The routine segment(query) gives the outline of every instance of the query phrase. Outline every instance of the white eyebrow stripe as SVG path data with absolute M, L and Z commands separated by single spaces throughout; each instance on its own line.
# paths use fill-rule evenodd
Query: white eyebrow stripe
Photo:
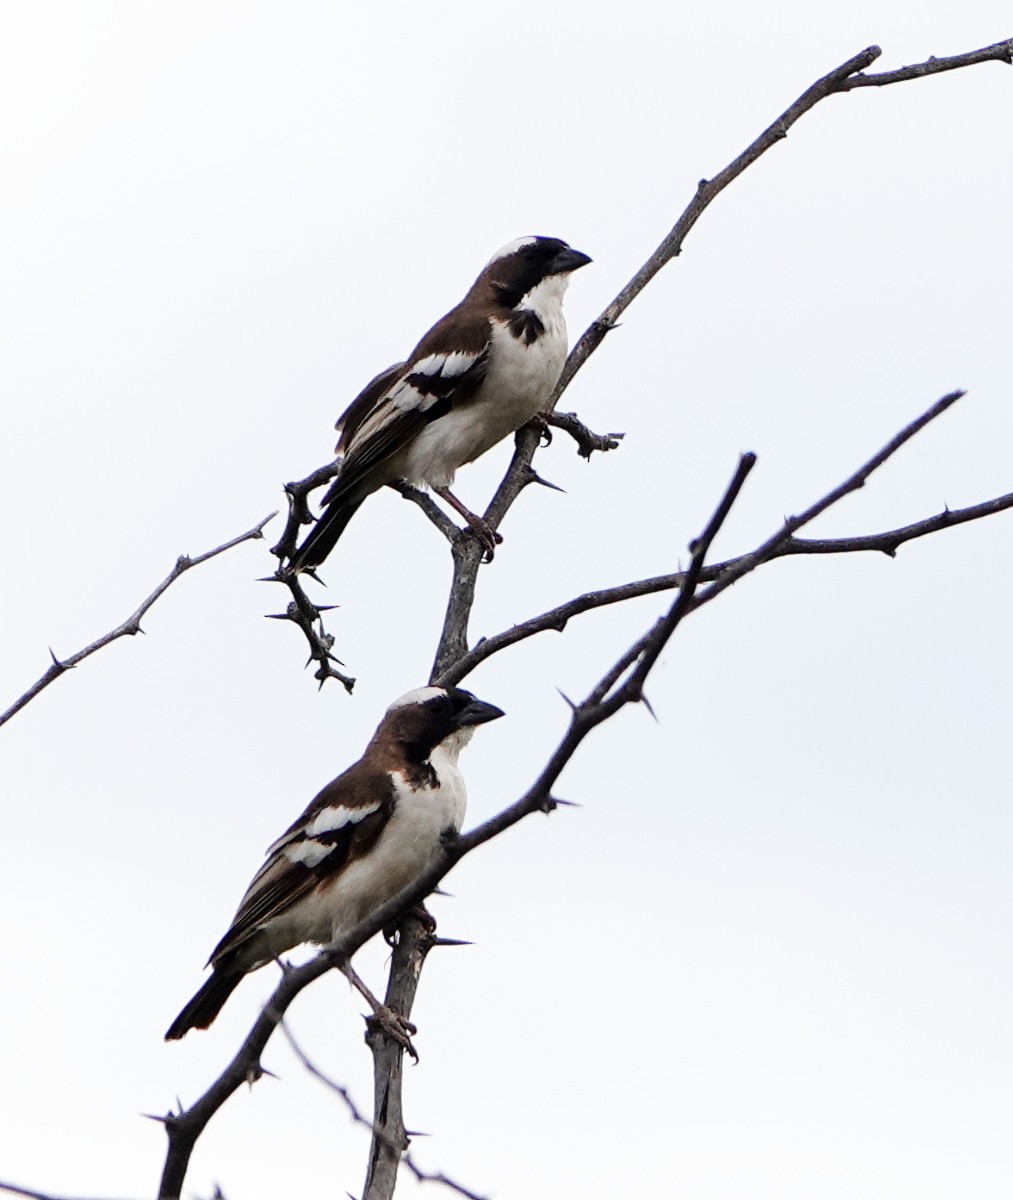
M 365 807 L 351 808 L 339 805 L 327 807 L 321 810 L 305 828 L 304 833 L 307 838 L 314 838 L 324 833 L 335 832 L 348 825 L 355 825 L 379 810 L 379 803 Z
M 499 260 L 517 252 L 527 246 L 534 244 L 538 239 L 534 236 L 523 236 L 515 239 L 509 242 L 498 250 L 492 257 L 486 265 L 486 270 Z
M 420 704 L 439 696 L 448 695 L 445 688 L 433 686 L 424 686 L 409 691 L 391 703 L 386 710 L 388 714 L 399 708 L 412 704 Z

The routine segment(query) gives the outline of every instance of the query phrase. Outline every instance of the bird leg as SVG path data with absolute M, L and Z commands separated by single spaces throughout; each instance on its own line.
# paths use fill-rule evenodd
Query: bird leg
M 458 513 L 465 519 L 471 532 L 478 538 L 485 551 L 483 561 L 489 564 L 493 559 L 496 545 L 501 544 L 503 540 L 502 536 L 490 526 L 488 522 L 472 512 L 446 487 L 437 487 L 432 490 L 448 503 Z
M 410 1054 L 414 1060 L 418 1062 L 418 1055 L 411 1041 L 411 1035 L 417 1033 L 417 1027 L 405 1018 L 395 1012 L 376 998 L 348 962 L 341 964 L 340 969 L 354 988 L 359 992 L 369 1005 L 373 1014 L 372 1018 L 383 1031 Z

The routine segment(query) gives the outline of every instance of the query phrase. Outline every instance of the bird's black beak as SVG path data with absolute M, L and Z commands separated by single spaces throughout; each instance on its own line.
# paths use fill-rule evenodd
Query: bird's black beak
M 577 250 L 567 247 L 558 252 L 550 262 L 548 274 L 559 274 L 572 272 L 593 261 L 589 256 Z
M 476 726 L 499 718 L 505 715 L 502 709 L 473 697 L 468 703 L 457 715 L 457 722 L 459 727 Z

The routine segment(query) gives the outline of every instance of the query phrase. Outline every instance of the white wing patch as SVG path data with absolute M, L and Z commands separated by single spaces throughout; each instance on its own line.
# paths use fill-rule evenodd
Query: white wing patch
M 403 379 L 392 388 L 386 397 L 396 411 L 403 412 L 419 411 L 426 412 L 441 398 L 438 394 L 422 390 L 411 381 L 414 376 L 435 379 L 456 379 L 464 375 L 479 359 L 480 354 L 461 351 L 456 351 L 446 354 L 434 354 L 427 356 L 411 366 Z
M 352 809 L 341 806 L 333 806 L 322 809 L 305 829 L 305 835 L 310 838 L 316 837 L 323 833 L 335 832 L 348 825 L 355 825 L 379 810 L 379 804 Z
M 364 807 L 350 808 L 340 805 L 329 806 L 319 811 L 310 823 L 293 835 L 294 840 L 282 848 L 285 856 L 291 863 L 301 863 L 313 868 L 335 850 L 335 842 L 332 838 L 324 841 L 315 840 L 324 835 L 333 834 L 349 826 L 353 826 L 379 811 L 381 805 L 375 804 Z
M 454 377 L 462 375 L 477 361 L 479 355 L 471 352 L 463 351 L 456 351 L 448 354 L 433 354 L 426 357 L 411 366 L 410 373 L 427 375 L 437 377 Z
M 284 855 L 291 863 L 302 863 L 309 867 L 314 867 L 325 858 L 334 850 L 334 846 L 307 839 L 284 847 Z

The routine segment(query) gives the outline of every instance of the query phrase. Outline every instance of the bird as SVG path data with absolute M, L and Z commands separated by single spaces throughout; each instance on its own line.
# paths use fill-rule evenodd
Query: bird
M 458 756 L 477 726 L 502 717 L 504 711 L 461 688 L 428 686 L 412 690 L 391 703 L 361 758 L 321 790 L 297 820 L 268 848 L 266 860 L 251 882 L 228 929 L 208 958 L 213 973 L 177 1016 L 165 1034 L 166 1041 L 179 1040 L 192 1028 L 208 1029 L 243 977 L 303 942 L 326 944 L 349 930 L 406 887 L 437 860 L 446 834 L 460 830 L 466 807 L 465 785 L 458 767 Z M 362 991 L 377 1016 L 390 1015 L 368 991 L 348 965 L 347 976 Z
M 296 573 L 321 566 L 366 496 L 397 479 L 430 488 L 456 510 L 479 537 L 490 560 L 498 537 L 483 519 L 470 511 L 450 490 L 458 467 L 473 461 L 541 412 L 560 377 L 567 353 L 567 333 L 561 305 L 570 274 L 593 260 L 554 237 L 526 236 L 507 243 L 487 263 L 462 301 L 426 333 L 407 359 L 377 374 L 337 419 L 339 472 L 323 499 L 323 514 L 291 557 L 287 570 Z

